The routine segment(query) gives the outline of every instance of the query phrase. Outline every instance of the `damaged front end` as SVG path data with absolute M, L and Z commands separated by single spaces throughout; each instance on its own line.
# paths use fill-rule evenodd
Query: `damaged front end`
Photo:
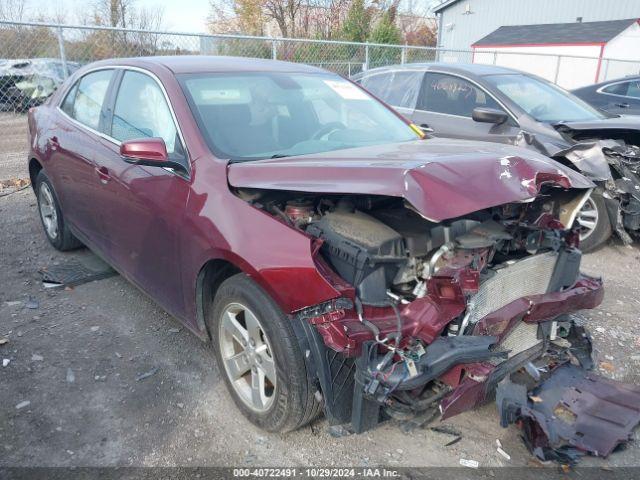
M 60 60 L 52 59 L 17 59 L 0 61 L 0 111 L 6 111 L 23 112 L 32 107 L 42 105 L 63 82 L 65 78 L 80 66 L 75 62 L 67 62 L 63 64 Z
M 334 185 L 332 193 L 317 193 L 317 184 L 304 185 L 308 192 L 265 188 L 269 175 L 287 177 L 273 182 L 281 186 L 300 177 L 306 162 L 317 168 L 316 159 L 276 160 L 250 165 L 232 165 L 229 178 L 236 195 L 309 237 L 315 265 L 340 296 L 291 313 L 292 320 L 304 330 L 310 370 L 315 371 L 329 422 L 344 432 L 364 432 L 386 419 L 395 419 L 407 430 L 469 410 L 492 399 L 498 386 L 511 382 L 525 395 L 499 405 L 505 423 L 546 421 L 545 414 L 527 418 L 526 404 L 536 388 L 544 388 L 544 379 L 565 366 L 592 367 L 590 339 L 584 327 L 574 322 L 573 312 L 597 307 L 603 299 L 602 281 L 580 273 L 579 232 L 570 228 L 593 185 L 567 169 L 512 157 L 496 159 L 483 165 L 443 162 L 410 166 L 385 162 L 379 166 L 388 167 L 385 191 L 374 194 L 337 192 L 341 189 L 363 190 L 353 162 L 342 162 L 342 168 L 354 169 L 349 185 Z M 453 186 L 471 168 L 489 172 L 484 183 L 477 181 L 466 189 Z M 596 429 L 584 432 L 584 446 L 601 432 Z M 512 201 L 490 205 L 490 193 L 496 198 L 512 197 Z M 406 189 L 391 190 L 397 177 Z M 636 423 L 632 418 L 624 429 L 627 435 Z M 551 439 L 546 451 L 558 446 Z M 475 202 L 477 210 L 463 208 Z M 605 450 L 589 449 L 592 453 L 603 454 Z M 537 436 L 529 444 L 539 445 Z
M 629 232 L 636 235 L 640 232 L 640 136 L 637 131 L 615 130 L 576 130 L 567 125 L 557 124 L 556 130 L 575 145 L 567 149 L 549 152 L 550 156 L 557 159 L 565 159 L 572 163 L 579 171 L 598 184 L 598 192 L 606 202 L 608 215 L 612 228 L 626 245 L 632 242 Z

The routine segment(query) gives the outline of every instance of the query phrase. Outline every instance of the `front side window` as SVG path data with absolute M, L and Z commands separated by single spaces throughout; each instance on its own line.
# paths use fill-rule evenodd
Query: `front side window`
M 530 116 L 538 121 L 552 123 L 595 120 L 606 118 L 604 114 L 595 109 L 572 94 L 547 81 L 521 74 L 506 74 L 502 75 L 490 75 L 483 77 L 493 85 Z
M 439 73 L 427 73 L 424 80 L 418 108 L 427 111 L 467 117 L 471 118 L 474 108 L 481 107 L 502 110 L 497 102 L 485 92 L 468 81 L 458 77 Z
M 120 141 L 144 138 L 156 137 L 164 140 L 169 155 L 183 156 L 183 152 L 172 115 L 164 94 L 154 79 L 143 73 L 132 71 L 125 71 L 119 87 L 114 109 L 111 127 L 111 136 Z
M 337 75 L 267 72 L 253 73 L 205 74 L 180 75 L 179 79 L 202 133 L 213 152 L 219 157 L 239 161 L 300 155 L 388 143 L 402 142 L 419 139 L 417 134 L 393 112 L 357 86 Z
M 99 130 L 102 109 L 106 93 L 113 74 L 113 70 L 100 70 L 83 76 L 68 94 L 62 107 L 63 111 L 79 122 L 95 130 Z

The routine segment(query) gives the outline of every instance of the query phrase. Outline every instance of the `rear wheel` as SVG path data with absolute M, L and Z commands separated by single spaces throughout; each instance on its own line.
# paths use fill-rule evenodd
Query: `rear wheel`
M 582 207 L 576 218 L 576 224 L 579 228 L 580 240 L 580 247 L 583 252 L 589 252 L 595 250 L 608 240 L 612 232 L 611 226 L 604 198 L 598 193 L 594 192 L 587 200 Z
M 219 368 L 235 404 L 251 422 L 263 429 L 276 432 L 290 431 L 305 425 L 319 414 L 321 406 L 315 397 L 315 387 L 307 371 L 306 365 L 290 320 L 264 291 L 244 274 L 238 274 L 224 281 L 216 293 L 211 314 L 207 320 Z
M 38 205 L 39 214 L 46 236 L 49 241 L 57 250 L 64 251 L 75 249 L 81 247 L 82 243 L 71 233 L 66 223 L 56 195 L 53 186 L 45 172 L 42 170 L 37 174 L 35 189 Z

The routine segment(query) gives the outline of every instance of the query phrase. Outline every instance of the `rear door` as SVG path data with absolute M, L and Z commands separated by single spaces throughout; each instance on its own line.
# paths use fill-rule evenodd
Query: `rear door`
M 612 113 L 622 115 L 640 115 L 640 80 L 631 80 L 616 83 L 600 88 L 597 94 L 603 106 L 602 108 Z
M 114 141 L 103 140 L 105 154 L 95 160 L 105 177 L 101 196 L 107 200 L 100 205 L 100 215 L 108 233 L 109 247 L 107 256 L 129 278 L 139 285 L 169 311 L 178 317 L 184 314 L 180 261 L 180 240 L 184 211 L 190 189 L 189 171 L 190 167 L 184 143 L 163 88 L 158 80 L 147 71 L 125 69 L 119 73 L 108 108 L 107 133 Z M 164 139 L 170 159 L 185 165 L 182 172 L 162 168 L 133 165 L 125 162 L 120 155 L 119 146 L 124 140 L 157 137 Z
M 54 153 L 52 157 L 54 166 L 54 184 L 59 192 L 66 217 L 81 235 L 98 248 L 102 248 L 105 243 L 105 235 L 104 226 L 97 212 L 96 208 L 100 200 L 97 196 L 100 192 L 101 181 L 96 163 L 96 157 L 100 156 L 105 149 L 101 142 L 104 131 L 105 112 L 103 108 L 105 100 L 114 76 L 114 69 L 104 69 L 88 73 L 79 79 L 66 96 L 59 108 L 62 115 L 56 133 L 48 139 Z
M 510 114 L 509 121 L 499 125 L 477 122 L 472 119 L 472 111 L 478 107 L 490 108 L 507 112 L 488 92 L 464 78 L 444 73 L 427 72 L 423 80 L 421 90 L 417 100 L 417 105 L 412 117 L 415 123 L 427 131 L 433 130 L 433 135 L 450 138 L 456 138 L 503 143 L 513 143 L 520 127 Z

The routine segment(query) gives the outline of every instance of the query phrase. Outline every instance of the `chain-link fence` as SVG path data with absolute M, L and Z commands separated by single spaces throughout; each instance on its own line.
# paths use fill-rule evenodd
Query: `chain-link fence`
M 576 81 L 584 83 L 586 78 L 602 80 L 640 72 L 640 63 L 622 60 L 492 51 L 450 50 L 428 47 L 370 44 L 302 39 L 290 39 L 233 35 L 211 35 L 98 27 L 0 21 L 0 111 L 24 112 L 31 106 L 42 103 L 67 76 L 81 65 L 104 58 L 187 54 L 240 56 L 277 59 L 314 65 L 348 77 L 367 69 L 394 64 L 440 61 L 451 63 L 487 63 L 511 67 L 535 73 L 568 88 L 576 87 Z

